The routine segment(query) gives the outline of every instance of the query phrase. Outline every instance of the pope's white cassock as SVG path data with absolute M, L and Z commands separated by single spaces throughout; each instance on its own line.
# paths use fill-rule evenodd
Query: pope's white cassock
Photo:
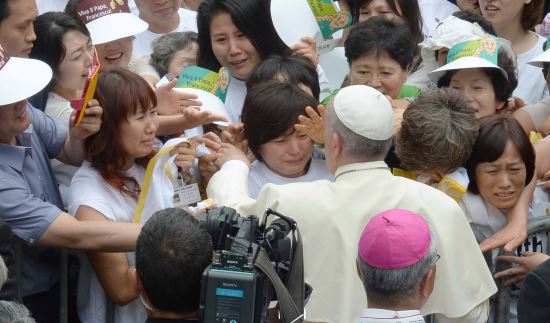
M 304 262 L 305 280 L 314 288 L 307 307 L 307 322 L 357 322 L 362 311 L 366 306 L 366 295 L 356 270 L 355 261 L 358 253 L 357 246 L 361 232 L 370 218 L 383 211 L 394 208 L 411 210 L 425 217 L 436 239 L 438 252 L 441 258 L 437 263 L 436 281 L 434 291 L 422 310 L 422 314 L 442 313 L 449 317 L 462 317 L 469 313 L 468 317 L 454 320 L 438 316 L 439 322 L 485 322 L 488 314 L 488 298 L 497 291 L 496 287 L 464 214 L 456 202 L 443 193 L 426 185 L 392 175 L 383 161 L 344 165 L 337 169 L 335 183 L 324 180 L 313 182 L 282 185 L 265 185 L 255 201 L 248 197 L 246 167 L 241 170 L 225 167 L 213 176 L 208 186 L 208 195 L 219 204 L 235 208 L 243 216 L 252 214 L 261 216 L 268 207 L 296 220 L 304 241 Z

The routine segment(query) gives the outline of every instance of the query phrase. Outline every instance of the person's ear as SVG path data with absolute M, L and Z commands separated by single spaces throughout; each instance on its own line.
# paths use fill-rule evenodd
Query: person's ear
M 495 108 L 497 112 L 505 108 L 506 108 L 507 104 L 507 102 L 505 102 L 495 101 Z
M 436 271 L 436 267 L 434 265 L 426 274 L 422 280 L 420 284 L 420 290 L 419 290 L 422 302 L 422 306 L 424 304 L 431 294 L 433 290 L 435 282 Z
M 144 292 L 142 284 L 136 269 L 134 268 L 132 268 L 130 274 L 130 282 L 135 291 L 139 294 Z
M 331 139 L 332 147 L 332 148 L 335 154 L 335 158 L 336 156 L 338 157 L 342 155 L 344 147 L 344 143 L 341 136 L 336 132 L 332 132 L 331 137 L 332 135 L 332 141 Z
M 358 256 L 356 259 L 356 270 L 358 275 L 361 280 L 363 280 L 362 271 L 361 273 L 360 264 L 360 260 Z

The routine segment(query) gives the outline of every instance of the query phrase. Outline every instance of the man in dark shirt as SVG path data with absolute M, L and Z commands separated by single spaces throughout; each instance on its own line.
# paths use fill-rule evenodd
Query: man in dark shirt
M 144 226 L 138 238 L 136 250 L 136 283 L 141 293 L 142 302 L 148 309 L 148 316 L 147 323 L 172 322 L 198 322 L 201 277 L 204 270 L 212 261 L 212 253 L 213 249 L 210 235 L 203 224 L 182 209 L 170 208 L 156 212 Z

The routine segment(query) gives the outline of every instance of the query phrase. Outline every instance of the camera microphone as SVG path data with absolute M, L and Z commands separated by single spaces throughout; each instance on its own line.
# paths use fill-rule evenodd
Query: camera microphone
M 280 240 L 278 239 L 283 239 L 288 235 L 291 230 L 291 229 L 288 223 L 283 219 L 275 219 L 271 224 L 266 230 L 265 238 L 266 237 L 269 241 Z

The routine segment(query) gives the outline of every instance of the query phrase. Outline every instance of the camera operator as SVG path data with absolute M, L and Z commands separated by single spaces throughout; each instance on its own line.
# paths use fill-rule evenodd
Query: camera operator
M 136 288 L 139 288 L 142 301 L 148 310 L 148 316 L 147 323 L 162 322 L 198 322 L 201 279 L 202 274 L 205 269 L 212 261 L 213 250 L 211 237 L 204 225 L 182 209 L 168 208 L 155 213 L 144 226 L 138 238 L 136 250 Z

